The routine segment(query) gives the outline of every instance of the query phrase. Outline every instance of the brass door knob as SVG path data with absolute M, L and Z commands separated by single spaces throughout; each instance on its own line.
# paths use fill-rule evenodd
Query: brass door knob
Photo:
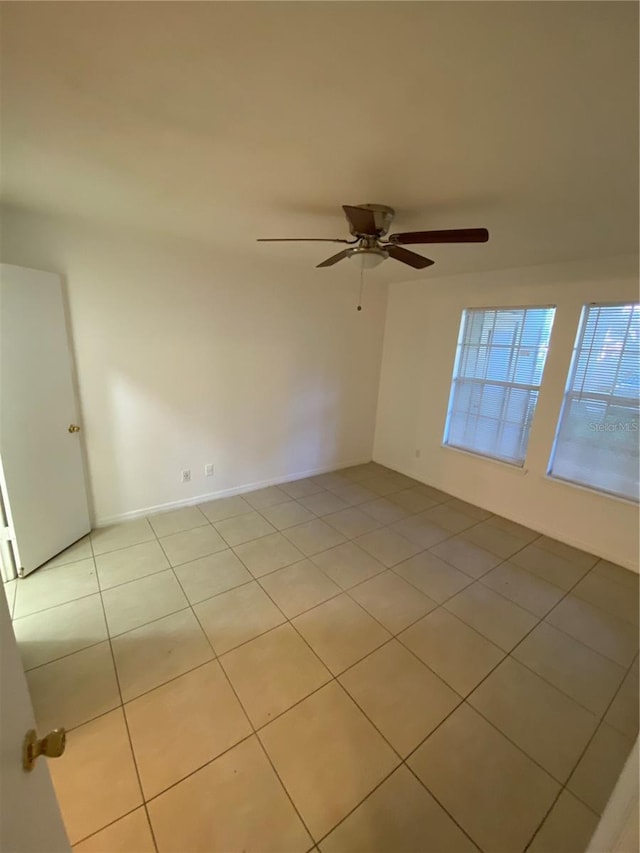
M 75 433 L 79 432 L 81 428 L 79 425 L 71 424 L 70 424 L 68 428 L 68 432 L 71 433 Z
M 44 738 L 38 739 L 36 731 L 32 729 L 27 732 L 23 744 L 23 767 L 25 771 L 31 771 L 35 764 L 36 759 L 41 755 L 49 757 L 60 757 L 64 752 L 66 744 L 66 730 L 63 728 L 51 730 Z

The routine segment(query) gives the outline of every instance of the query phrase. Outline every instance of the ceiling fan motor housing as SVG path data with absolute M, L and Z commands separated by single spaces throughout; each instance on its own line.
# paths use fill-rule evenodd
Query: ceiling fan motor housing
M 375 222 L 376 230 L 376 234 L 363 235 L 363 233 L 356 230 L 352 222 L 347 217 L 350 233 L 354 236 L 358 237 L 363 236 L 385 236 L 389 229 L 395 214 L 395 210 L 389 206 L 369 203 L 358 205 L 358 207 L 371 211 Z

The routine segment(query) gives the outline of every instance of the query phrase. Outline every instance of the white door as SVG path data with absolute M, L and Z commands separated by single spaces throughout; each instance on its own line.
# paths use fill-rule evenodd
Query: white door
M 0 773 L 2 780 L 2 795 L 0 799 L 0 850 L 9 853 L 69 853 L 70 849 L 47 765 L 47 758 L 37 758 L 33 771 L 25 772 L 22 765 L 22 750 L 24 735 L 31 729 L 35 729 L 34 715 L 4 593 L 0 590 L 0 675 L 2 682 L 0 693 Z M 37 732 L 41 738 L 47 732 Z
M 90 527 L 79 433 L 68 429 L 79 425 L 71 373 L 71 360 L 60 276 L 54 274 L 3 264 L 0 268 L 0 460 L 4 475 L 10 525 L 13 529 L 17 568 L 27 574 L 86 534 Z

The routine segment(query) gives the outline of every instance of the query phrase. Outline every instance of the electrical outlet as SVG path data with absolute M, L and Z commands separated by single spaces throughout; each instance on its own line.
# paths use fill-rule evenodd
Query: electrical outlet
M 214 475 L 214 465 L 210 463 L 205 465 L 205 470 L 204 468 L 205 475 L 206 477 L 210 477 Z
M 415 452 L 415 456 L 416 458 L 420 458 L 421 456 L 421 451 L 420 449 L 416 449 Z
M 182 483 L 187 483 L 191 482 L 191 473 L 190 469 L 184 469 L 183 468 L 181 477 Z

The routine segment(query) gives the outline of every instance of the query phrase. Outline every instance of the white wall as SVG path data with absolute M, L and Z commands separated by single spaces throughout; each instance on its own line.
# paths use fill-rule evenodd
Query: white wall
M 94 518 L 98 524 L 131 513 L 208 494 L 234 490 L 371 459 L 387 289 L 381 284 L 368 286 L 364 311 L 356 312 L 357 282 L 353 269 L 336 274 L 297 263 L 295 275 L 286 263 L 250 264 L 235 254 L 166 238 L 127 234 L 7 208 L 3 214 L 2 261 L 62 273 L 66 284 Z M 183 486 L 179 476 L 182 468 L 192 469 L 192 483 Z M 215 478 L 204 478 L 204 464 L 214 463 Z
M 424 279 L 390 286 L 373 459 L 534 529 L 638 571 L 638 510 L 635 504 L 557 481 L 545 476 L 582 306 L 588 302 L 638 300 L 638 258 L 628 256 L 608 260 L 495 271 L 487 273 Z M 556 304 L 557 308 L 551 344 L 524 470 L 441 446 L 461 312 L 465 307 Z

